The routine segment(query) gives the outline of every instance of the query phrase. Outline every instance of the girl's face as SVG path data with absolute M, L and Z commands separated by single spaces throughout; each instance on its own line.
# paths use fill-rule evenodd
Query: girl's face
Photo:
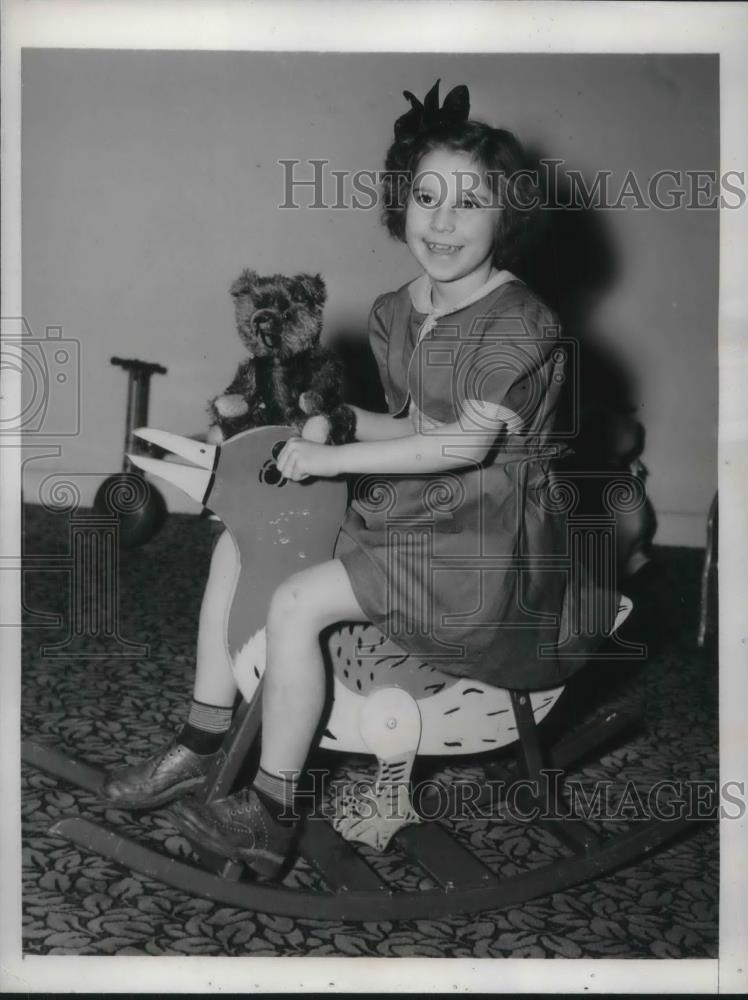
M 408 247 L 432 280 L 439 298 L 446 304 L 467 297 L 487 280 L 491 271 L 501 209 L 497 198 L 488 185 L 483 171 L 467 153 L 438 148 L 426 154 L 419 163 L 406 210 L 405 236 Z

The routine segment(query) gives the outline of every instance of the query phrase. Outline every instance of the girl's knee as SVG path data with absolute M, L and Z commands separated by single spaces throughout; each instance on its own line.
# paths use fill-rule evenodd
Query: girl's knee
M 294 574 L 278 586 L 271 598 L 267 623 L 269 629 L 280 627 L 288 627 L 289 622 L 297 621 L 301 618 L 312 617 L 313 603 L 311 596 L 311 588 L 303 572 Z
M 341 620 L 348 619 L 362 620 L 363 616 L 353 595 L 344 569 L 334 561 L 297 572 L 281 583 L 272 596 L 268 613 L 267 624 L 269 630 L 296 628 L 303 630 L 309 628 L 318 632 L 327 626 Z

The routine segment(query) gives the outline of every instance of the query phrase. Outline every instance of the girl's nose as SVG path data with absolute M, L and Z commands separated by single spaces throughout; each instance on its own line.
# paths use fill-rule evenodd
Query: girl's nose
M 454 217 L 452 208 L 445 202 L 434 209 L 431 222 L 431 227 L 440 232 L 451 231 L 454 229 Z

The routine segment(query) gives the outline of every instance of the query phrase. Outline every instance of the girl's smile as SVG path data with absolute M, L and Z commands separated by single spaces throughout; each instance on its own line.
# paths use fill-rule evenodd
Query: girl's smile
M 457 245 L 443 244 L 427 242 L 426 245 L 431 252 L 437 254 L 444 254 L 451 255 L 463 247 Z
M 438 148 L 425 155 L 420 161 L 407 208 L 405 234 L 407 246 L 432 280 L 435 306 L 452 305 L 465 298 L 487 281 L 491 273 L 500 209 L 482 171 L 469 154 Z

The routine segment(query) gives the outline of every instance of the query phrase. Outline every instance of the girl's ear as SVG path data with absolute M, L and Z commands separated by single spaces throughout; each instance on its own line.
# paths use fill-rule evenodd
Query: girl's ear
M 238 297 L 250 293 L 253 287 L 257 285 L 259 278 L 255 271 L 247 269 L 243 271 L 239 277 L 233 282 L 230 288 L 230 294 L 234 297 Z
M 324 281 L 320 275 L 297 274 L 293 279 L 295 287 L 294 291 L 296 297 L 296 290 L 313 305 L 319 307 L 323 305 L 326 300 L 326 287 Z

